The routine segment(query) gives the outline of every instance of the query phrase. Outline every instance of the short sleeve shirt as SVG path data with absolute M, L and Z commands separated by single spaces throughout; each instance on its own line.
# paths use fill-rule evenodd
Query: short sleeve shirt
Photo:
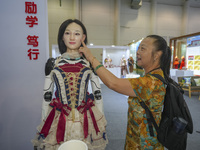
M 150 75 L 153 74 L 158 74 L 162 76 L 163 78 L 163 73 L 161 69 L 157 69 L 157 70 L 151 72 L 142 77 L 129 79 L 130 82 L 134 91 L 137 96 L 138 97 L 129 97 L 128 100 L 129 107 L 128 112 L 128 117 L 127 130 L 126 139 L 125 150 L 164 150 L 164 148 L 158 141 L 156 137 L 157 134 L 155 128 L 153 128 L 155 137 L 151 137 L 149 131 L 146 115 L 145 111 L 140 104 L 140 100 L 143 100 L 148 107 L 151 111 L 154 117 L 157 124 L 159 124 L 159 123 L 161 119 L 161 114 L 163 106 L 164 98 L 166 92 L 165 85 L 160 80 L 153 76 Z

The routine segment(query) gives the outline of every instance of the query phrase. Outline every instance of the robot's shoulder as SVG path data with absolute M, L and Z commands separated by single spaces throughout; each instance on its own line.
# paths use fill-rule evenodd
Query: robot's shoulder
M 55 64 L 55 59 L 53 58 L 49 58 L 46 63 L 45 68 L 45 74 L 46 76 L 50 74 L 50 73 L 53 69 Z
M 80 64 L 81 63 L 84 65 L 89 67 L 91 64 L 88 62 L 90 61 L 88 61 L 84 58 L 80 60 Z

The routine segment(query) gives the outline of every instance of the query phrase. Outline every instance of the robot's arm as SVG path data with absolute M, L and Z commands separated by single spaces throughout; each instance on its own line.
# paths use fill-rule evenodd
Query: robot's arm
M 54 85 L 50 74 L 53 69 L 55 63 L 55 59 L 53 58 L 49 58 L 46 63 L 45 68 L 45 80 L 44 84 L 43 97 L 42 112 L 42 120 L 45 119 L 48 111 L 48 107 L 50 102 L 51 102 L 53 90 L 54 90 Z
M 102 114 L 104 114 L 103 104 L 103 100 L 101 90 L 101 88 L 98 76 L 93 73 L 91 75 L 91 81 L 90 79 L 91 83 L 92 91 L 94 95 L 95 100 L 95 104 Z

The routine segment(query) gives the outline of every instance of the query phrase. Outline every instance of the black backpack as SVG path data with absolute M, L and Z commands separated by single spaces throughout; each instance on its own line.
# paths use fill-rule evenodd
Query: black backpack
M 187 105 L 184 99 L 183 94 L 184 93 L 180 86 L 179 87 L 177 83 L 171 83 L 167 81 L 161 76 L 157 74 L 150 74 L 153 76 L 157 78 L 162 81 L 165 85 L 167 85 L 165 98 L 164 99 L 164 106 L 163 111 L 161 116 L 161 120 L 159 126 L 157 125 L 153 116 L 151 112 L 144 102 L 144 101 L 141 100 L 140 104 L 145 110 L 147 116 L 147 120 L 150 133 L 151 136 L 154 136 L 153 131 L 153 124 L 157 132 L 157 138 L 158 140 L 162 145 L 170 150 L 184 150 L 186 149 L 187 139 L 187 133 L 188 133 L 192 134 L 193 130 L 193 123 L 191 115 Z M 177 133 L 178 131 L 175 125 L 175 120 L 176 122 L 178 118 L 178 124 L 179 126 L 180 120 L 185 121 L 185 123 L 187 123 L 186 127 L 180 132 L 182 133 Z M 177 121 L 176 124 L 177 126 Z

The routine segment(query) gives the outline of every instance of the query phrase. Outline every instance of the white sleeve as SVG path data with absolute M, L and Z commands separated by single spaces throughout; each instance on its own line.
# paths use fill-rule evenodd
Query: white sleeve
M 103 103 L 103 99 L 101 91 L 101 87 L 98 76 L 96 75 L 92 72 L 91 75 L 91 79 L 90 79 L 92 90 L 92 91 L 94 95 L 95 104 L 101 113 L 104 114 Z
M 44 120 L 46 118 L 49 106 L 50 103 L 52 98 L 54 87 L 54 82 L 52 81 L 51 74 L 49 76 L 48 74 L 45 78 L 44 86 L 43 95 L 42 111 L 42 120 Z

